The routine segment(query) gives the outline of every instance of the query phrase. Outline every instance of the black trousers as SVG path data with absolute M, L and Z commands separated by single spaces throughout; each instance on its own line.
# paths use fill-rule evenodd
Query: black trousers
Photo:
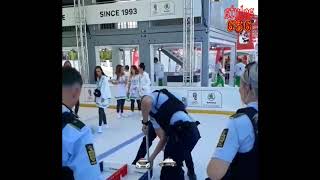
M 146 137 L 144 137 L 142 142 L 140 146 L 137 154 L 136 157 L 132 163 L 134 166 L 138 160 L 142 158 L 144 158 L 147 153 L 146 146 Z M 151 123 L 149 123 L 148 128 L 148 138 L 149 142 L 148 143 L 150 149 L 151 146 L 153 141 L 157 136 L 153 127 Z
M 118 100 L 117 101 L 117 113 L 121 112 L 122 114 L 123 112 L 124 107 L 125 99 L 120 99 Z
M 79 99 L 77 103 L 75 106 L 75 114 L 78 115 L 79 108 L 80 104 Z
M 177 164 L 179 163 L 179 168 L 173 167 L 172 170 L 169 168 L 168 170 L 164 169 L 164 173 L 168 172 L 171 174 L 176 174 L 172 177 L 178 178 L 177 179 L 181 178 L 181 174 L 183 179 L 184 175 L 184 171 L 182 169 L 182 162 L 185 161 L 187 167 L 189 172 L 194 175 L 194 164 L 192 158 L 191 152 L 193 149 L 195 145 L 200 138 L 200 134 L 196 126 L 192 128 L 185 133 L 189 133 L 183 141 L 187 141 L 183 147 L 179 147 L 176 151 L 173 149 L 177 147 L 176 146 L 182 145 L 182 141 L 179 145 L 175 145 L 173 144 L 177 141 L 173 140 L 176 139 L 169 136 L 169 137 L 165 150 L 164 160 L 168 157 L 175 159 L 173 160 L 177 159 L 172 156 L 169 155 L 175 152 L 175 157 L 181 152 L 184 154 L 178 158 Z M 144 137 L 137 154 L 136 157 L 132 163 L 134 166 L 138 160 L 145 157 L 146 153 L 147 153 L 146 148 L 146 138 Z M 152 142 L 157 136 L 153 127 L 151 123 L 148 126 L 149 131 L 148 135 L 149 145 L 149 149 L 152 145 Z M 164 175 L 163 178 L 166 179 L 170 180 L 171 176 L 167 175 L 169 176 Z M 187 150 L 183 148 L 187 146 Z M 177 172 L 172 173 L 171 171 L 175 171 Z M 163 174 L 162 170 L 160 174 Z M 167 148 L 168 144 L 170 146 Z
M 133 99 L 131 99 L 131 111 L 134 112 L 134 106 L 135 100 Z M 138 110 L 141 110 L 141 101 L 140 100 L 136 100 L 138 105 Z
M 107 124 L 106 115 L 104 111 L 104 109 L 99 107 L 99 126 L 101 126 L 103 121 L 104 124 Z
M 182 168 L 183 164 L 183 161 L 185 161 L 189 171 L 194 174 L 194 166 L 192 160 L 191 153 L 193 149 L 197 143 L 200 138 L 200 134 L 196 124 L 191 122 L 189 127 L 181 128 L 181 132 L 179 132 L 173 131 L 168 138 L 168 139 L 164 152 L 164 159 L 168 158 L 172 158 L 176 163 L 177 164 L 175 167 L 167 166 L 162 167 L 161 171 L 160 180 L 184 180 L 184 172 Z

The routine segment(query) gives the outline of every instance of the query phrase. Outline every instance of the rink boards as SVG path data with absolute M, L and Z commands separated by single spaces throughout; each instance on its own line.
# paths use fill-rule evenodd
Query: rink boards
M 208 111 L 212 111 L 231 113 L 242 107 L 241 99 L 239 92 L 239 88 L 235 87 L 171 87 L 163 86 L 157 87 L 153 86 L 151 90 L 155 90 L 165 88 L 179 96 L 179 98 L 187 104 L 187 110 L 194 110 L 195 112 Z M 84 84 L 81 92 L 80 101 L 81 105 L 93 106 L 95 105 L 94 98 L 95 100 L 93 93 L 96 87 L 96 84 Z M 116 86 L 110 86 L 112 97 L 116 94 Z M 116 99 L 112 98 L 112 102 L 111 102 L 110 106 L 116 106 Z M 124 103 L 128 108 L 129 103 Z

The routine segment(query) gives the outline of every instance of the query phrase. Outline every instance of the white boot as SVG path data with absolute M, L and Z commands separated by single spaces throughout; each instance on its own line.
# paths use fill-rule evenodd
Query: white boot
M 102 133 L 102 126 L 99 126 L 98 129 L 98 133 Z
M 121 117 L 120 113 L 117 113 L 117 119 L 120 119 Z

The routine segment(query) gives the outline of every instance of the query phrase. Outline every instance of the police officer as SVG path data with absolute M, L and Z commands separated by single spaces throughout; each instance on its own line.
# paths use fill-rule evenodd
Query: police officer
M 164 159 L 171 158 L 176 162 L 176 166 L 163 166 L 161 171 L 160 180 L 184 180 L 184 172 L 182 168 L 184 160 L 191 159 L 191 152 L 200 138 L 200 134 L 196 123 L 188 114 L 183 103 L 175 96 L 165 89 L 160 90 L 157 90 L 148 95 L 142 96 L 142 111 L 143 119 L 142 121 L 143 125 L 142 129 L 145 134 L 148 134 L 148 128 L 150 123 L 152 123 L 156 133 L 160 140 L 157 145 L 154 151 L 149 157 L 149 161 L 152 162 L 161 150 L 164 148 Z M 193 163 L 188 163 L 193 167 L 188 167 L 189 172 L 188 173 L 191 177 L 195 177 Z M 148 118 L 150 114 L 151 119 L 149 122 Z
M 196 176 L 194 172 L 194 166 L 191 154 L 188 154 L 188 155 L 185 160 L 186 165 L 188 169 L 188 172 L 189 180 L 196 180 Z M 137 153 L 136 157 L 132 163 L 134 166 L 138 161 L 139 159 L 144 158 L 147 152 L 146 147 L 146 137 L 144 137 L 142 142 Z M 152 123 L 149 123 L 148 128 L 148 136 L 149 144 L 148 142 L 149 148 L 153 145 L 152 144 L 153 140 L 157 137 L 157 135 L 154 128 L 153 129 Z M 152 175 L 152 169 L 151 171 L 151 177 Z M 189 169 L 190 167 L 190 171 Z
M 258 180 L 258 132 L 257 124 L 258 122 L 258 64 L 254 62 L 247 65 L 241 78 L 239 91 L 243 102 L 248 106 L 248 107 L 237 110 L 236 114 L 231 116 L 227 126 L 222 132 L 220 138 L 213 156 L 207 167 L 207 172 L 211 180 Z
M 132 163 L 134 166 L 138 161 L 139 159 L 144 158 L 147 152 L 146 145 L 146 137 L 144 137 L 137 153 L 136 157 Z M 190 180 L 195 180 L 196 178 L 196 176 L 194 172 L 194 166 L 191 154 L 186 157 L 185 162 L 188 169 L 188 175 Z M 152 143 L 157 136 L 157 135 L 153 126 L 152 123 L 149 123 L 148 126 L 148 143 L 149 149 L 152 145 Z M 184 102 L 185 106 L 187 106 L 187 102 Z M 198 120 L 197 122 L 197 126 L 199 124 Z M 152 175 L 152 169 L 151 171 L 151 177 Z M 189 169 L 190 167 L 190 171 Z
M 80 73 L 76 69 L 69 67 L 63 67 L 62 70 L 62 175 L 62 179 L 87 180 L 101 180 L 99 166 L 96 159 L 94 147 L 92 141 L 92 137 L 91 130 L 85 124 L 81 122 L 78 118 L 72 111 L 72 109 L 75 105 L 79 99 L 82 83 L 82 79 Z
M 78 115 L 78 114 L 80 103 L 78 99 L 76 106 L 75 104 L 75 114 Z M 64 62 L 63 67 L 72 67 L 71 62 L 68 60 Z

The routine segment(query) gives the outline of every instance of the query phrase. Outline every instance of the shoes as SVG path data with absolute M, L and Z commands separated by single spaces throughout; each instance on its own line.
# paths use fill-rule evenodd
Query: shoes
M 98 133 L 102 133 L 102 126 L 99 126 L 98 129 Z
M 120 119 L 121 117 L 120 113 L 117 113 L 117 119 Z

